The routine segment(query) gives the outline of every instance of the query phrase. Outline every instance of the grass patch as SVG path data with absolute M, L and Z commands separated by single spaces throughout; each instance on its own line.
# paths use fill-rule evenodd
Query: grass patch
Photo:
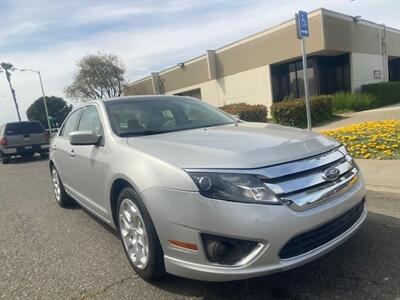
M 354 158 L 371 159 L 400 159 L 400 120 L 387 120 L 383 121 L 376 121 L 359 123 L 332 130 L 325 130 L 321 132 L 324 135 L 335 139 L 347 147 L 347 149 Z

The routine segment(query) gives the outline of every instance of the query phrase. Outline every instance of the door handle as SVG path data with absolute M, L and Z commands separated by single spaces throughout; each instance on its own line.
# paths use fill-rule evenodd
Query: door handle
M 70 157 L 74 158 L 75 156 L 75 154 L 74 149 L 72 149 L 69 154 L 70 154 Z

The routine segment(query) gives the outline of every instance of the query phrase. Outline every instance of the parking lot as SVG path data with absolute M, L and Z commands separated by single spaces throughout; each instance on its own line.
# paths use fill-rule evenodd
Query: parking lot
M 31 160 L 19 160 L 8 165 L 0 165 L 0 221 L 0 295 L 2 299 L 122 299 L 190 298 L 219 299 L 225 298 L 258 299 L 400 299 L 400 219 L 395 217 L 396 213 L 384 215 L 371 211 L 362 229 L 352 238 L 329 254 L 314 262 L 293 270 L 260 278 L 224 283 L 207 283 L 168 276 L 162 281 L 150 284 L 140 279 L 132 270 L 125 256 L 117 236 L 112 230 L 78 206 L 70 209 L 62 209 L 55 202 L 51 188 L 47 161 L 36 157 Z M 399 194 L 367 191 L 369 206 L 374 207 L 387 203 L 391 203 L 392 210 L 400 210 Z

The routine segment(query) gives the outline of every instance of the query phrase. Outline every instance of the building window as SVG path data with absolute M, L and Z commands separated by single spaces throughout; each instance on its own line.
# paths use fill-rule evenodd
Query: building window
M 274 101 L 280 101 L 286 98 L 295 98 L 304 97 L 305 94 L 304 89 L 304 83 L 303 68 L 302 61 L 297 61 L 292 63 L 276 65 L 271 66 L 271 69 Z M 314 61 L 313 57 L 307 60 L 307 73 L 309 89 L 309 93 L 311 96 L 315 95 L 315 88 Z
M 316 57 L 316 66 L 318 70 L 318 94 L 331 94 L 342 91 L 349 92 L 351 89 L 349 58 L 348 53 L 343 55 L 335 56 L 320 56 Z
M 389 77 L 389 81 L 400 81 L 400 58 L 390 58 L 388 62 Z
M 346 54 L 337 56 L 316 56 L 310 57 L 307 61 L 307 76 L 310 96 L 321 94 L 331 94 L 340 91 L 350 91 L 350 78 L 349 55 Z M 304 97 L 304 77 L 303 75 L 302 60 L 295 61 L 283 64 L 271 65 L 272 86 L 274 102 L 280 101 L 286 98 L 295 98 Z

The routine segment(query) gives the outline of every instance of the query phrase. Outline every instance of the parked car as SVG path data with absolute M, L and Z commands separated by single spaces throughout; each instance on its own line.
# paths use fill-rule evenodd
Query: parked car
M 49 136 L 45 129 L 39 121 L 24 121 L 22 122 L 11 122 L 0 126 L 0 154 L 3 164 L 8 163 L 11 157 L 15 156 L 32 157 L 35 153 L 39 153 L 42 158 L 47 158 L 49 151 Z
M 50 167 L 55 197 L 60 207 L 67 207 L 75 201 L 119 232 L 124 250 L 133 269 L 145 280 L 154 280 L 166 272 L 180 276 L 207 281 L 227 281 L 264 275 L 293 268 L 320 257 L 346 240 L 359 229 L 366 217 L 364 183 L 359 169 L 344 147 L 337 142 L 310 131 L 264 123 L 243 122 L 199 100 L 188 97 L 166 96 L 137 96 L 90 102 L 70 114 L 51 143 Z

